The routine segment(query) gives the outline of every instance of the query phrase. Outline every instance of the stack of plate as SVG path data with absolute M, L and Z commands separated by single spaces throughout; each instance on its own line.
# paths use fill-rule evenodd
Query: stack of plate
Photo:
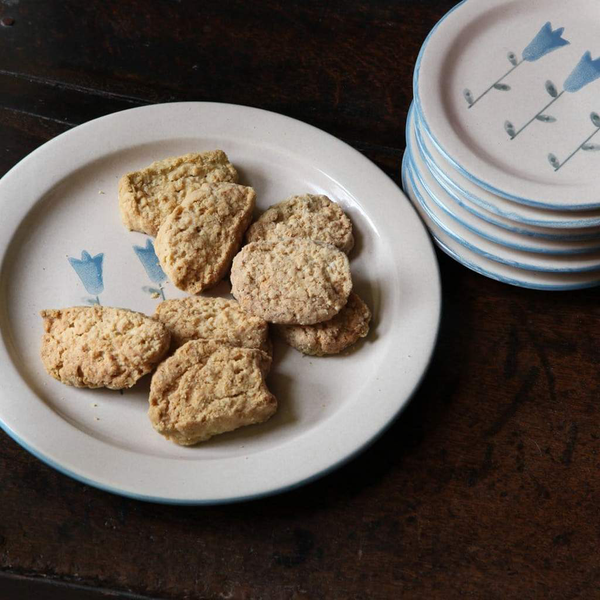
M 414 75 L 414 99 L 407 125 L 407 148 L 403 163 L 404 188 L 441 249 L 466 266 L 482 274 L 515 285 L 540 289 L 576 289 L 600 284 L 600 24 L 597 0 L 546 0 L 542 3 L 525 0 L 464 0 L 435 26 L 421 49 Z

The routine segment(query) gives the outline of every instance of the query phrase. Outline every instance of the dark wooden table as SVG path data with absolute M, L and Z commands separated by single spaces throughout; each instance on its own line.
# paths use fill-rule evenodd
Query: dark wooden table
M 104 493 L 71 480 L 39 462 L 2 433 L 0 451 L 0 599 L 192 598 L 213 599 L 375 599 L 418 598 L 537 599 L 600 598 L 600 519 L 599 296 L 596 290 L 568 293 L 543 293 L 514 288 L 483 278 L 440 255 L 444 304 L 439 342 L 429 373 L 407 411 L 372 448 L 338 471 L 302 489 L 251 503 L 205 508 L 183 508 L 146 504 Z M 301 119 L 344 139 L 374 161 L 399 183 L 405 119 L 411 98 L 411 72 L 421 44 L 431 27 L 455 3 L 451 0 L 203 1 L 185 0 L 0 0 L 0 174 L 51 137 L 90 119 L 134 106 L 179 100 L 218 101 L 257 106 Z

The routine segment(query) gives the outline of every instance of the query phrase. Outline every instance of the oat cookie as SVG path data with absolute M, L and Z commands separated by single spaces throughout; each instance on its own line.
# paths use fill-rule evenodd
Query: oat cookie
M 218 340 L 233 346 L 260 349 L 270 353 L 270 346 L 268 336 L 268 324 L 262 319 L 243 311 L 236 301 L 222 298 L 200 297 L 188 297 L 181 299 L 174 299 L 161 302 L 156 309 L 155 318 L 164 324 L 170 330 L 172 347 L 178 348 L 190 340 Z
M 204 183 L 238 182 L 238 174 L 225 153 L 220 150 L 201 153 L 193 153 L 157 161 L 142 170 L 123 175 L 119 183 L 119 203 L 122 220 L 128 229 L 156 236 L 161 223 L 183 200 L 188 193 L 197 189 Z
M 307 325 L 330 319 L 341 310 L 346 303 L 352 287 L 348 257 L 332 245 L 300 238 L 272 242 L 254 242 L 246 245 L 234 259 L 231 272 L 232 293 L 244 310 L 273 323 Z
M 249 229 L 246 236 L 247 242 L 262 241 L 274 241 L 284 238 L 307 238 L 331 244 L 348 254 L 354 245 L 354 240 L 352 230 L 352 224 L 339 205 L 332 201 L 326 195 L 316 195 L 306 194 L 294 196 L 269 208 Z
M 275 325 L 276 332 L 291 346 L 303 353 L 309 355 L 320 356 L 340 353 L 358 340 L 368 334 L 371 317 L 371 312 L 368 307 L 357 294 L 351 292 L 346 306 L 330 320 L 312 325 Z
M 251 220 L 255 202 L 255 193 L 252 188 L 230 183 L 204 184 L 197 190 L 189 194 L 183 202 L 168 216 L 159 229 L 155 243 L 155 250 L 163 269 L 175 286 L 191 294 L 196 294 L 218 283 L 226 273 L 233 257 L 239 249 L 243 235 Z
M 156 431 L 168 439 L 180 445 L 193 445 L 218 434 L 234 430 L 243 426 L 264 422 L 274 414 L 277 408 L 276 398 L 267 389 L 264 379 L 271 359 L 263 352 L 255 349 L 238 348 L 215 342 L 190 341 L 177 350 L 173 356 L 160 364 L 152 379 L 149 401 L 149 418 Z
M 77 387 L 122 389 L 132 387 L 139 378 L 151 371 L 167 352 L 170 341 L 170 333 L 163 324 L 143 314 L 124 309 L 99 306 L 79 307 L 41 311 L 45 332 L 42 339 L 41 357 L 45 368 L 49 374 L 60 382 Z

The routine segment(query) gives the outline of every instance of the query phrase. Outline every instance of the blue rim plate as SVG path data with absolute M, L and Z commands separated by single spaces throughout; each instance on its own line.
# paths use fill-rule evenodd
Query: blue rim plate
M 550 240 L 531 237 L 505 230 L 494 225 L 465 209 L 463 205 L 447 193 L 434 176 L 424 159 L 416 141 L 416 133 L 413 122 L 409 121 L 406 132 L 408 153 L 413 172 L 425 194 L 429 198 L 449 217 L 477 235 L 489 241 L 514 250 L 539 254 L 566 256 L 572 256 L 600 252 L 600 241 L 589 240 L 583 241 Z
M 580 241 L 600 238 L 600 217 L 594 214 L 582 218 L 582 213 L 551 211 L 545 211 L 524 205 L 520 205 L 491 194 L 487 194 L 485 190 L 471 186 L 471 190 L 467 189 L 469 182 L 464 180 L 460 181 L 460 174 L 442 163 L 443 157 L 436 153 L 435 147 L 428 146 L 427 133 L 421 129 L 418 115 L 413 104 L 411 111 L 416 137 L 416 146 L 421 156 L 440 185 L 459 204 L 477 216 L 498 226 L 524 235 L 549 239 L 562 239 L 568 241 Z
M 440 319 L 441 293 L 437 261 L 431 240 L 414 209 L 397 185 L 362 154 L 325 132 L 282 115 L 249 107 L 226 104 L 192 102 L 154 105 L 112 114 L 72 129 L 35 150 L 0 180 L 0 377 L 0 426 L 27 450 L 61 472 L 100 489 L 141 500 L 178 504 L 215 504 L 252 499 L 289 490 L 330 472 L 370 445 L 404 409 L 423 377 L 434 348 Z M 147 269 L 152 242 L 144 235 L 127 231 L 120 221 L 117 194 L 119 177 L 157 159 L 221 147 L 239 169 L 243 182 L 255 186 L 259 211 L 295 193 L 324 193 L 337 200 L 351 217 L 360 241 L 350 257 L 355 289 L 372 308 L 374 334 L 347 354 L 324 358 L 307 358 L 278 342 L 268 385 L 280 402 L 277 414 L 266 423 L 219 436 L 195 447 L 179 447 L 154 432 L 148 418 L 148 379 L 121 394 L 110 390 L 83 390 L 63 385 L 46 374 L 38 354 L 43 329 L 39 310 L 98 302 L 153 314 L 163 292 L 169 299 L 185 295 Z M 227 283 L 216 293 L 227 294 Z
M 423 210 L 410 183 L 407 170 L 408 157 L 406 152 L 403 159 L 402 172 L 403 188 L 428 228 L 435 244 L 446 254 L 464 266 L 475 272 L 489 278 L 509 285 L 542 291 L 568 291 L 591 288 L 600 285 L 600 272 L 591 273 L 559 274 L 523 270 L 490 260 L 462 245 L 447 235 L 431 221 Z
M 476 235 L 460 223 L 452 219 L 448 225 L 448 214 L 439 208 L 437 204 L 428 196 L 415 175 L 411 157 L 407 153 L 407 168 L 408 178 L 412 189 L 419 202 L 421 208 L 432 222 L 448 236 L 473 252 L 487 259 L 507 265 L 518 269 L 548 273 L 563 274 L 570 274 L 600 271 L 600 255 L 584 257 L 580 255 L 566 256 L 562 255 L 552 256 L 541 254 L 536 254 L 510 249 Z
M 552 210 L 583 211 L 599 209 L 593 153 L 583 151 L 599 144 L 593 138 L 600 129 L 600 117 L 596 113 L 598 57 L 600 50 L 597 40 L 600 31 L 595 0 L 574 0 L 568 3 L 558 0 L 535 3 L 516 0 L 463 0 L 443 17 L 427 36 L 418 55 L 413 78 L 413 96 L 424 129 L 444 158 L 463 176 L 479 187 L 516 203 Z

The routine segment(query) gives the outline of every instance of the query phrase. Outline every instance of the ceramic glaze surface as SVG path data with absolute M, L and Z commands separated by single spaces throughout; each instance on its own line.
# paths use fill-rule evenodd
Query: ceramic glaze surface
M 553 209 L 586 210 L 600 207 L 596 175 L 600 162 L 600 108 L 598 101 L 600 90 L 600 25 L 597 0 L 526 2 L 520 0 L 469 0 L 450 12 L 434 29 L 421 51 L 415 73 L 415 99 L 423 118 L 423 127 L 431 136 L 446 159 L 466 177 L 489 191 L 518 203 Z
M 452 258 L 466 267 L 482 275 L 509 285 L 545 291 L 564 291 L 594 287 L 600 284 L 600 271 L 573 273 L 559 273 L 543 271 L 524 270 L 495 260 L 477 250 L 467 246 L 450 235 L 431 219 L 424 207 L 425 200 L 418 190 L 411 183 L 408 165 L 408 155 L 405 154 L 403 165 L 403 187 L 432 235 L 437 246 Z

